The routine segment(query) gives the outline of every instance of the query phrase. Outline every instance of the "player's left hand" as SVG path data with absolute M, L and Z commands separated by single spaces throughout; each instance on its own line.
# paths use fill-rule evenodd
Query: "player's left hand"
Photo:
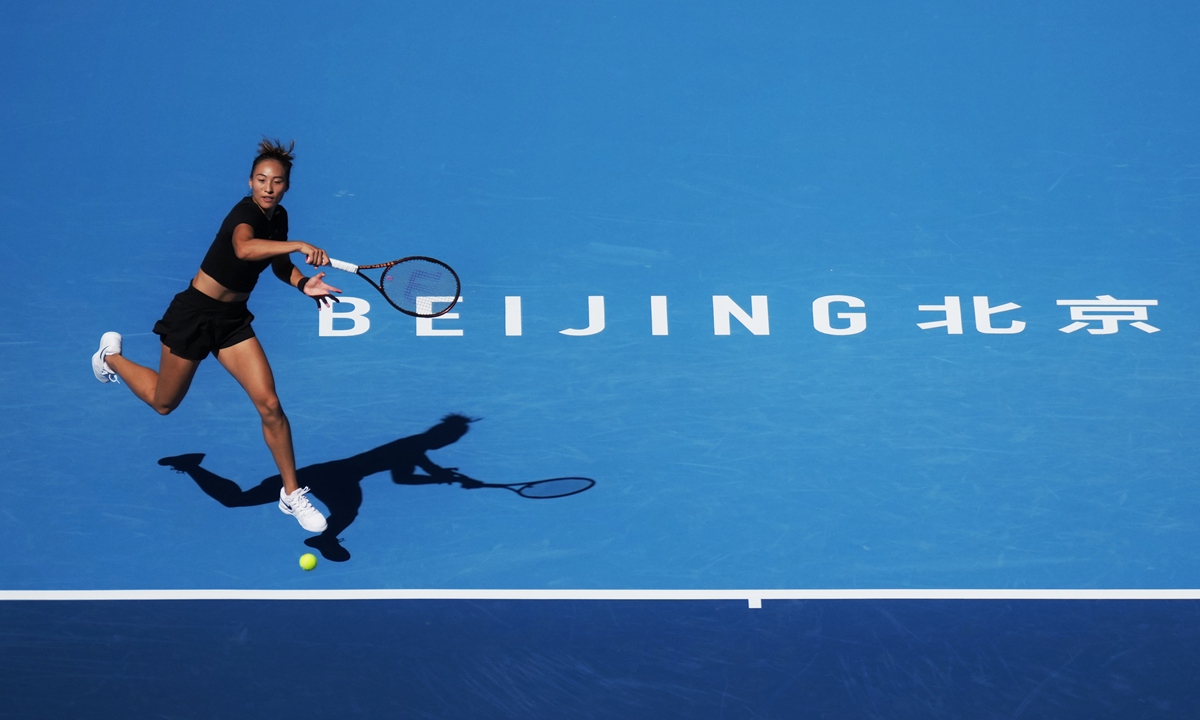
M 341 293 L 341 290 L 324 282 L 325 273 L 321 272 L 310 278 L 304 287 L 304 294 L 315 299 L 318 307 L 330 306 L 335 302 L 340 302 L 333 293 Z

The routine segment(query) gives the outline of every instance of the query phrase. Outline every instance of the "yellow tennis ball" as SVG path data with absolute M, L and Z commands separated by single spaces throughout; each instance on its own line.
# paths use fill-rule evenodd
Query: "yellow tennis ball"
M 300 567 L 306 571 L 311 571 L 317 566 L 317 560 L 314 554 L 306 553 L 300 557 L 299 562 Z

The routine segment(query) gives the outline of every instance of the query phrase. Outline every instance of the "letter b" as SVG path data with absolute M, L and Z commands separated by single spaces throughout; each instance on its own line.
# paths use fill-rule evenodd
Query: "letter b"
M 319 314 L 319 335 L 333 337 L 355 336 L 367 332 L 370 326 L 370 321 L 366 314 L 370 311 L 370 305 L 367 300 L 355 297 L 339 296 L 340 302 L 321 307 Z M 351 327 L 335 328 L 335 321 L 344 321 L 351 320 Z

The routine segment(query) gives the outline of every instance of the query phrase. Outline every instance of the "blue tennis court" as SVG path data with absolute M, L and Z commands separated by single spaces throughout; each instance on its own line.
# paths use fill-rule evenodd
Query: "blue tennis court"
M 1200 11 L 1188 3 L 961 4 L 633 2 L 267 6 L 55 3 L 0 6 L 0 226 L 11 278 L 0 328 L 0 403 L 10 420 L 0 432 L 0 694 L 0 717 L 493 717 L 884 718 L 1189 717 L 1197 702 L 1200 512 L 1198 425 L 1200 146 L 1197 140 Z M 297 142 L 287 201 L 292 235 L 359 264 L 425 254 L 449 262 L 462 278 L 461 303 L 432 321 L 402 316 L 360 278 L 329 270 L 345 301 L 326 312 L 265 273 L 249 303 L 294 435 L 299 478 L 331 525 L 312 536 L 276 508 L 281 480 L 246 392 L 213 360 L 204 361 L 182 406 L 162 418 L 120 385 L 99 385 L 87 365 L 102 332 L 121 332 L 125 357 L 154 367 L 161 347 L 151 327 L 193 275 L 228 209 L 243 196 L 255 146 L 263 136 Z M 564 497 L 525 497 L 526 482 L 577 477 Z M 311 573 L 297 566 L 303 552 L 320 559 Z

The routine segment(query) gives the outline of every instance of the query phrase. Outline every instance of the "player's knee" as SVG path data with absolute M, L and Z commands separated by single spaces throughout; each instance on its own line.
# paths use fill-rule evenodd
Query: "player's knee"
M 159 414 L 164 416 L 168 415 L 178 407 L 182 398 L 176 399 L 172 398 L 162 399 L 155 397 L 149 401 L 149 405 Z
M 256 406 L 261 416 L 264 423 L 275 423 L 282 422 L 285 418 L 281 404 L 277 396 L 272 395 L 256 401 Z

